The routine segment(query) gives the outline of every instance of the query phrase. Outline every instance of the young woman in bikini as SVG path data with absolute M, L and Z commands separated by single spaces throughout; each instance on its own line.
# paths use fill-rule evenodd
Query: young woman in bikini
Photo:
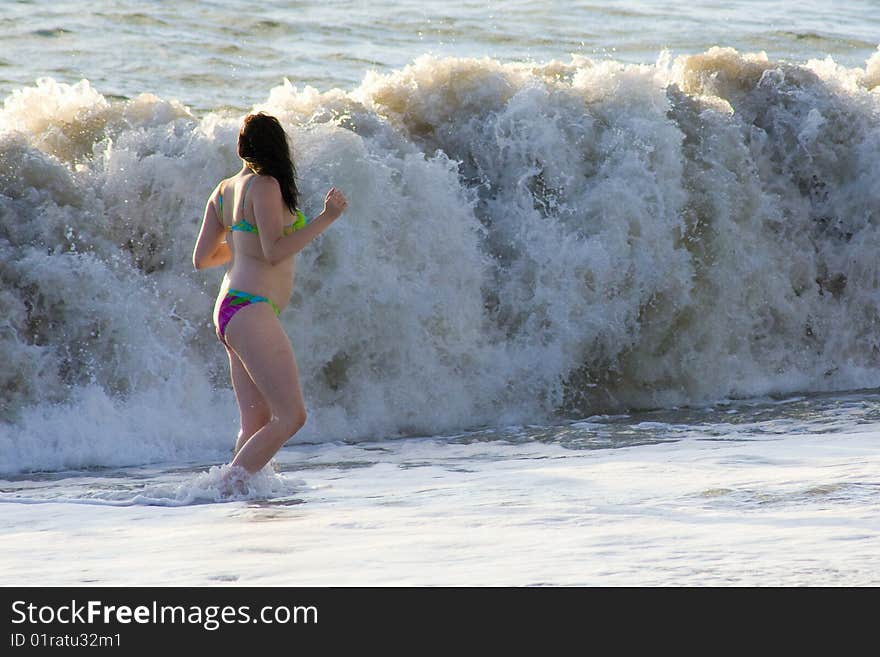
M 245 164 L 236 175 L 220 182 L 209 198 L 193 254 L 193 264 L 197 270 L 229 263 L 215 304 L 214 318 L 217 334 L 228 354 L 232 384 L 239 407 L 241 424 L 231 465 L 243 468 L 249 475 L 258 472 L 305 423 L 306 412 L 293 350 L 278 317 L 290 299 L 293 287 L 295 255 L 342 215 L 348 204 L 342 192 L 333 187 L 326 195 L 323 212 L 309 221 L 297 207 L 298 194 L 293 164 L 285 132 L 276 118 L 263 113 L 246 115 L 238 138 L 238 153 Z

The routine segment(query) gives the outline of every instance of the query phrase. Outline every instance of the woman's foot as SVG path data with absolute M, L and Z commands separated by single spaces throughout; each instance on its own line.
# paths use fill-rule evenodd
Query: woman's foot
M 218 487 L 220 491 L 221 497 L 245 496 L 248 492 L 247 479 L 250 475 L 243 467 L 230 465 L 222 473 Z

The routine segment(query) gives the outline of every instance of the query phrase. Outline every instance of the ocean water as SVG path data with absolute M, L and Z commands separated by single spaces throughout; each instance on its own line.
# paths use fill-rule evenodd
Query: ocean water
M 651 64 L 664 48 L 678 54 L 696 54 L 718 44 L 746 52 L 765 52 L 772 58 L 800 62 L 831 56 L 842 65 L 862 67 L 878 45 L 876 3 L 866 0 L 835 2 L 807 0 L 794 7 L 790 2 L 746 0 L 677 2 L 616 0 L 571 2 L 512 0 L 504 3 L 454 0 L 443 2 L 340 0 L 291 2 L 268 0 L 245 8 L 231 0 L 183 0 L 174 4 L 133 0 L 108 0 L 96 5 L 78 0 L 4 1 L 0 23 L 4 44 L 0 62 L 0 91 L 4 96 L 44 75 L 71 84 L 85 77 L 107 97 L 128 99 L 145 92 L 179 100 L 199 113 L 230 107 L 240 114 L 266 99 L 267 92 L 286 76 L 300 86 L 351 91 L 361 83 L 367 70 L 389 73 L 409 65 L 419 56 L 492 58 L 504 62 L 567 60 L 572 53 L 601 60 Z
M 880 537 L 878 460 L 880 169 L 880 57 L 873 3 L 765 2 L 445 3 L 267 2 L 249 10 L 226 0 L 214 2 L 5 2 L 0 13 L 0 391 L 0 579 L 3 583 L 516 584 L 877 584 Z M 237 430 L 237 411 L 209 314 L 222 271 L 193 272 L 190 255 L 206 198 L 217 181 L 238 169 L 234 142 L 241 117 L 254 108 L 277 114 L 291 135 L 306 214 L 315 214 L 328 186 L 339 186 L 351 200 L 346 216 L 298 257 L 297 289 L 282 320 L 296 350 L 309 411 L 309 423 L 238 500 L 221 500 L 216 484 Z

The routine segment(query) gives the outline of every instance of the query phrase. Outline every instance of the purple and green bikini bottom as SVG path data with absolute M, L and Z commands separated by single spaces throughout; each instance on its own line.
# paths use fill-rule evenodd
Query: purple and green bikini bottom
M 255 303 L 264 302 L 269 303 L 276 315 L 280 315 L 280 310 L 276 304 L 268 298 L 263 296 L 255 295 L 237 289 L 229 288 L 219 308 L 217 332 L 218 337 L 225 345 L 225 331 L 228 324 L 232 317 L 241 309 Z

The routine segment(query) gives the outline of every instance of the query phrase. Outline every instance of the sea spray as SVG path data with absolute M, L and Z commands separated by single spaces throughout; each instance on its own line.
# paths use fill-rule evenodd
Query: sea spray
M 797 65 L 717 47 L 699 55 L 660 59 L 652 67 L 574 56 L 569 62 L 518 63 L 425 56 L 389 75 L 370 74 L 352 91 L 278 86 L 258 108 L 280 116 L 292 139 L 306 214 L 316 215 L 328 186 L 343 188 L 352 204 L 344 217 L 298 256 L 296 290 L 282 320 L 296 351 L 311 420 L 297 440 L 338 440 L 439 432 L 616 409 L 703 403 L 725 397 L 876 386 L 878 357 L 877 176 L 880 172 L 876 54 L 863 69 L 846 69 L 827 59 Z M 108 100 L 87 83 L 68 85 L 44 80 L 7 98 L 0 117 L 0 289 L 5 314 L 0 326 L 2 413 L 0 472 L 129 463 L 196 455 L 222 459 L 237 430 L 224 353 L 214 335 L 209 316 L 221 271 L 193 272 L 189 257 L 207 197 L 219 179 L 236 171 L 235 140 L 241 117 L 219 112 L 197 116 L 181 105 L 146 94 L 128 101 Z M 107 413 L 81 411 L 85 400 Z
M 147 506 L 176 507 L 223 502 L 247 502 L 257 503 L 269 500 L 276 505 L 294 505 L 302 501 L 292 496 L 307 487 L 304 481 L 276 472 L 273 462 L 251 476 L 238 466 L 216 465 L 199 472 L 168 473 L 159 480 L 123 471 L 112 471 L 109 478 L 103 479 L 104 485 L 95 486 L 96 481 L 101 481 L 106 472 L 72 478 L 73 486 L 60 495 L 54 491 L 48 495 L 46 486 L 25 487 L 13 494 L 0 497 L 0 504 L 71 504 L 113 507 Z

